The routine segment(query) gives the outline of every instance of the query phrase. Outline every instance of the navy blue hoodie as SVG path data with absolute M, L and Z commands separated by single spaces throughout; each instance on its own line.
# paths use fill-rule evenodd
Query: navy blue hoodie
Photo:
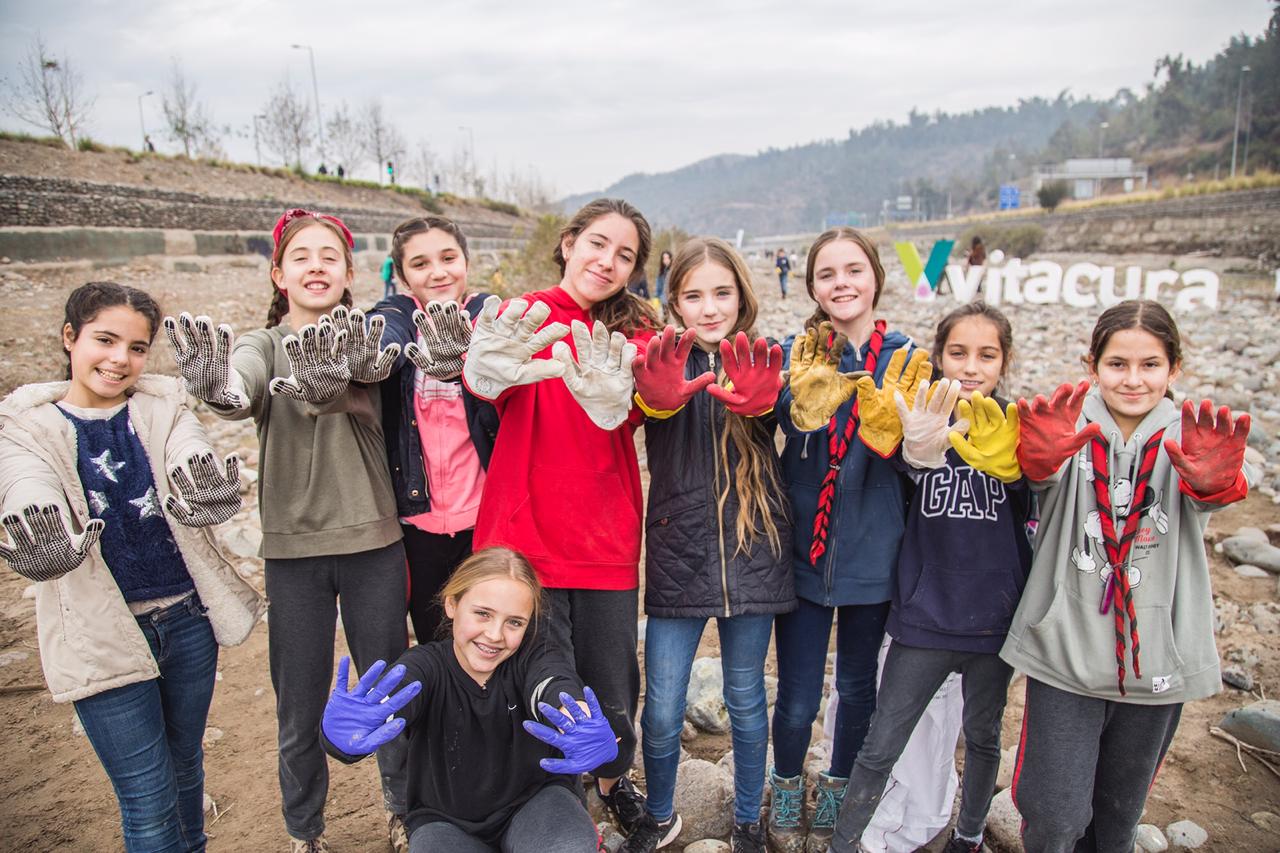
M 917 487 L 911 504 L 897 570 L 897 584 L 886 630 L 896 640 L 915 647 L 995 654 L 1000 651 L 1027 580 L 1032 551 L 1026 523 L 1032 517 L 1034 502 L 1026 478 L 1008 485 L 967 465 L 954 451 L 948 451 L 945 467 L 915 472 Z
M 789 416 L 793 396 L 789 386 L 782 390 L 775 411 L 787 439 L 782 458 L 782 470 L 791 502 L 794 523 L 793 562 L 797 597 L 826 606 L 878 604 L 891 600 L 894 574 L 912 488 L 907 475 L 866 447 L 855 433 L 839 472 L 827 548 L 816 567 L 810 563 L 809 554 L 821 483 L 829 467 L 827 427 L 808 433 L 798 430 Z M 912 345 L 909 338 L 898 332 L 885 334 L 874 378 L 879 386 L 893 351 Z M 841 356 L 839 371 L 846 372 L 862 369 L 869 344 L 857 351 L 849 344 Z M 842 435 L 854 402 L 851 398 L 836 411 L 837 427 Z M 788 370 L 794 334 L 785 341 L 784 354 Z

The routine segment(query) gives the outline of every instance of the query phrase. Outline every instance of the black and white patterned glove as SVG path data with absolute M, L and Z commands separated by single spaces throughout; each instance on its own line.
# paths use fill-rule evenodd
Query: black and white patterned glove
M 532 357 L 566 335 L 569 329 L 563 323 L 553 322 L 539 329 L 550 315 L 550 308 L 545 302 L 537 302 L 531 307 L 525 299 L 512 299 L 500 314 L 501 297 L 491 296 L 486 299 L 473 331 L 463 373 L 467 385 L 475 394 L 492 401 L 509 387 L 537 382 L 564 375 L 564 365 L 555 359 L 536 359 Z
M 577 360 L 566 342 L 560 341 L 553 346 L 553 358 L 565 366 L 564 382 L 579 404 L 597 426 L 605 430 L 613 430 L 624 422 L 632 406 L 634 387 L 632 365 L 638 349 L 620 332 L 609 333 L 603 323 L 596 321 L 590 333 L 585 323 L 574 319 L 571 328 Z
M 283 345 L 292 372 L 290 377 L 273 379 L 269 385 L 270 393 L 314 405 L 326 404 L 345 392 L 352 378 L 346 351 L 346 330 L 337 330 L 328 316 L 320 318 L 317 324 L 304 326 L 297 336 L 291 335 L 284 338 Z
M 415 341 L 405 346 L 405 355 L 417 368 L 427 375 L 440 380 L 448 380 L 457 377 L 463 370 L 462 355 L 467 352 L 471 338 L 472 327 L 469 319 L 457 301 L 428 303 L 426 312 L 415 310 L 412 318 L 422 342 L 420 347 Z
M 198 453 L 187 459 L 185 471 L 182 465 L 169 471 L 169 478 L 179 496 L 171 494 L 165 497 L 165 508 L 179 523 L 189 527 L 204 527 L 219 524 L 228 520 L 240 510 L 242 501 L 239 491 L 239 458 L 234 454 L 228 455 L 220 466 L 213 453 Z
M 6 514 L 0 521 L 13 545 L 0 543 L 0 554 L 17 573 L 30 580 L 38 582 L 53 580 L 70 572 L 83 562 L 88 552 L 98 540 L 106 524 L 100 519 L 91 519 L 80 536 L 70 534 L 63 520 L 60 507 L 51 505 L 28 505 L 22 511 L 22 515 Z
M 385 317 L 376 315 L 366 322 L 365 314 L 358 309 L 348 309 L 344 306 L 337 306 L 331 314 L 335 330 L 347 332 L 346 344 L 347 358 L 352 381 L 370 384 L 380 382 L 389 376 L 400 351 L 400 344 L 392 343 L 382 350 L 381 341 L 385 326 Z
M 176 321 L 171 317 L 165 317 L 163 322 L 167 338 L 173 350 L 176 364 L 190 395 L 214 405 L 235 409 L 245 408 L 250 404 L 240 385 L 239 377 L 230 367 L 233 336 L 230 325 L 220 324 L 215 329 L 211 319 L 206 316 L 193 317 L 188 312 L 182 312 Z

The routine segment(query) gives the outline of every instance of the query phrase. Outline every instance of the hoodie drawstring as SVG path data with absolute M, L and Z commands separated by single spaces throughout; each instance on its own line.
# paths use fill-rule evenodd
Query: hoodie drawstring
M 1124 511 L 1122 533 L 1117 538 L 1109 472 L 1111 465 L 1110 445 L 1102 437 L 1096 437 L 1091 441 L 1090 450 L 1094 474 L 1094 489 L 1106 557 L 1112 569 L 1107 589 L 1110 594 L 1110 606 L 1115 622 L 1115 649 L 1119 690 L 1122 697 L 1126 695 L 1124 683 L 1126 642 L 1125 621 L 1127 616 L 1132 647 L 1131 654 L 1135 677 L 1141 679 L 1139 634 L 1132 588 L 1129 582 L 1127 562 L 1141 516 L 1141 507 L 1161 444 L 1162 428 L 1142 445 L 1137 474 L 1132 481 L 1133 485 L 1128 506 Z

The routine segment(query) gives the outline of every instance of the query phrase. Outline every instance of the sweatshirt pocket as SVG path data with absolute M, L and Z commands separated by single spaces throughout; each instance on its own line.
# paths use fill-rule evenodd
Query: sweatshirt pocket
M 944 564 L 924 563 L 918 582 L 901 608 L 899 618 L 905 623 L 928 630 L 961 636 L 987 636 L 1004 634 L 1008 629 L 1021 595 L 1011 572 L 989 570 L 967 571 Z
M 1096 597 L 1082 598 L 1076 590 L 1060 586 L 1045 617 L 1027 628 L 1018 645 L 1018 650 L 1039 662 L 1059 682 L 1074 686 L 1080 693 L 1110 699 L 1119 698 L 1116 655 L 1115 616 L 1109 611 L 1105 614 L 1099 613 Z M 1170 611 L 1164 604 L 1136 608 L 1142 678 L 1136 678 L 1132 661 L 1132 645 L 1127 619 L 1125 625 L 1125 689 L 1128 696 L 1178 695 L 1183 685 L 1183 662 L 1174 645 Z M 1036 678 L 1035 668 L 1027 668 L 1028 674 Z

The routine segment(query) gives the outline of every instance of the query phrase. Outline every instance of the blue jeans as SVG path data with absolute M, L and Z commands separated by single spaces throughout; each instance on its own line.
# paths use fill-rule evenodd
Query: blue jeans
M 703 618 L 648 618 L 646 627 L 645 650 L 646 697 L 642 714 L 642 745 L 647 786 L 647 810 L 659 822 L 671 818 L 689 678 L 693 661 L 707 619 Z M 766 614 L 717 618 L 724 685 L 723 696 L 731 720 L 735 783 L 735 823 L 759 821 L 769 729 L 763 672 L 774 616 Z
M 796 611 L 776 617 L 776 650 L 779 684 L 772 726 L 776 773 L 783 778 L 801 774 L 822 695 L 827 651 L 832 620 L 836 616 L 837 661 L 835 679 L 839 696 L 830 771 L 833 777 L 847 778 L 868 731 L 876 703 L 877 660 L 891 603 L 827 607 L 799 598 Z
M 104 691 L 73 703 L 88 738 L 109 776 L 120 805 L 125 849 L 131 853 L 205 850 L 203 803 L 203 736 L 214 688 L 218 651 L 212 628 L 196 595 L 152 614 L 136 617 L 160 670 L 160 677 Z

